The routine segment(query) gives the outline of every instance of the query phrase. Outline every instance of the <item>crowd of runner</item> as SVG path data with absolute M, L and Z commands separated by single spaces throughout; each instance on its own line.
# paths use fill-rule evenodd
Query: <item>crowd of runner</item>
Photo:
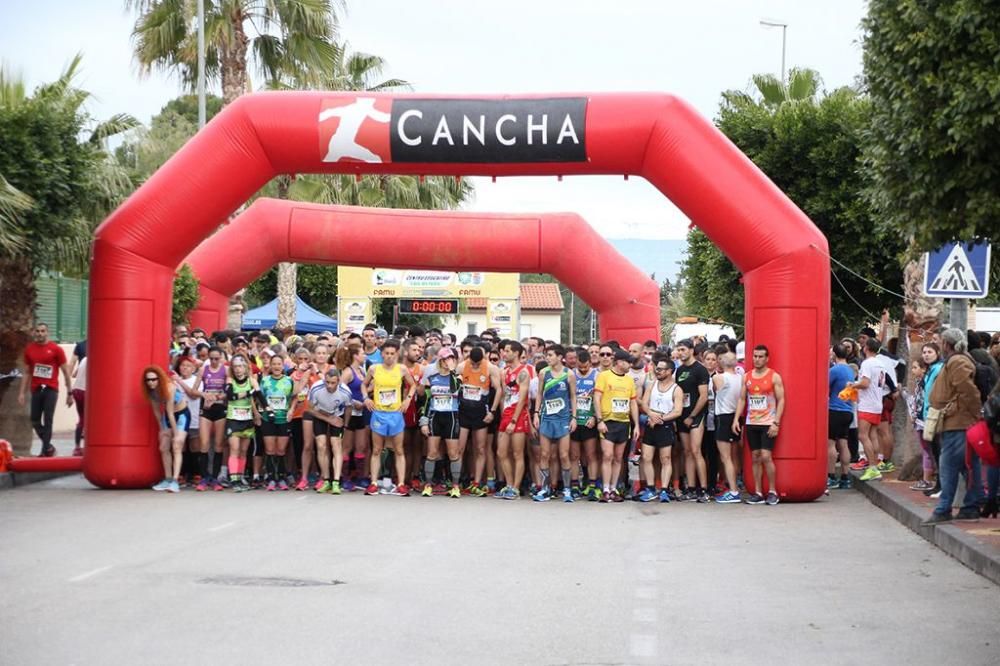
M 153 489 L 177 492 L 185 484 L 199 491 L 294 490 L 335 494 L 355 490 L 368 494 L 473 496 L 506 499 L 618 502 L 626 500 L 777 504 L 779 497 L 772 452 L 785 405 L 782 378 L 768 366 L 768 349 L 762 345 L 752 350 L 752 367 L 744 370 L 743 343 L 683 339 L 672 349 L 649 341 L 622 346 L 617 340 L 570 347 L 544 339 L 505 340 L 490 331 L 461 340 L 440 330 L 401 327 L 392 334 L 370 324 L 359 333 L 277 336 L 269 330 L 248 334 L 175 328 L 170 369 L 150 365 L 142 374 L 143 389 L 159 424 L 164 477 Z M 768 493 L 742 494 L 741 448 L 744 440 L 752 452 L 754 488 L 761 489 L 766 474 Z

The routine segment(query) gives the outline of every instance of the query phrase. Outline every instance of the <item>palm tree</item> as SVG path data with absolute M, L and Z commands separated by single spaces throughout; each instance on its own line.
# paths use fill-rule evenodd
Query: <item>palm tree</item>
M 344 8 L 342 0 L 205 0 L 206 81 L 221 83 L 223 103 L 228 104 L 250 89 L 250 65 L 264 80 L 276 80 L 287 77 L 307 79 L 319 72 L 330 71 L 336 58 L 334 39 L 339 21 L 336 10 Z M 179 73 L 183 83 L 193 89 L 197 76 L 197 4 L 188 0 L 125 0 L 126 9 L 135 9 L 138 15 L 133 31 L 134 55 L 143 73 L 158 69 Z
M 724 101 L 734 107 L 742 107 L 756 105 L 772 111 L 787 103 L 815 102 L 823 81 L 816 70 L 803 68 L 793 68 L 789 73 L 787 83 L 772 74 L 757 74 L 752 77 L 753 93 L 731 90 L 723 93 Z

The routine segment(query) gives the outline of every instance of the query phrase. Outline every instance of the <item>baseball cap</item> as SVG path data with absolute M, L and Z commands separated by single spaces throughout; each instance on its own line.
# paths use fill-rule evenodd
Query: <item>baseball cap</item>
M 382 328 L 378 328 L 375 330 L 375 334 L 376 338 L 387 338 L 388 336 L 386 329 Z
M 450 347 L 442 347 L 437 354 L 437 359 L 442 360 L 451 357 L 455 357 L 455 352 L 454 348 Z
M 745 341 L 739 341 L 736 346 L 736 350 L 735 353 L 737 360 L 745 360 Z
M 617 349 L 614 354 L 614 360 L 618 361 L 622 360 L 632 362 L 632 356 L 627 351 L 622 349 Z

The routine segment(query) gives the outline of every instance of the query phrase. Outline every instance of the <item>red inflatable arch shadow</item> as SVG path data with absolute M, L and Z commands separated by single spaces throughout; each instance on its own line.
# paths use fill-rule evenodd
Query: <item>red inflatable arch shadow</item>
M 210 330 L 225 329 L 229 298 L 280 261 L 365 266 L 377 260 L 379 267 L 400 268 L 548 273 L 556 277 L 598 312 L 601 339 L 617 339 L 625 343 L 660 337 L 659 286 L 624 257 L 578 215 L 566 213 L 542 214 L 494 214 L 453 211 L 422 211 L 323 205 L 261 198 L 198 247 L 186 260 L 200 281 L 201 300 L 191 315 L 191 324 Z M 375 252 L 371 240 L 373 227 L 394 232 L 413 229 L 421 232 L 406 235 L 406 242 L 383 242 Z M 615 289 L 607 289 L 603 277 L 615 275 Z
M 511 97 L 461 97 L 312 92 L 284 92 L 247 95 L 226 107 L 103 223 L 96 232 L 90 291 L 89 350 L 93 375 L 112 378 L 87 401 L 87 444 L 83 469 L 90 482 L 103 487 L 145 487 L 157 480 L 161 471 L 155 444 L 155 426 L 139 386 L 140 369 L 149 363 L 164 363 L 169 345 L 172 278 L 177 265 L 231 213 L 276 174 L 313 173 L 480 175 L 484 176 L 610 174 L 643 176 L 673 201 L 733 262 L 745 277 L 747 346 L 763 343 L 770 346 L 772 366 L 785 377 L 787 406 L 775 452 L 781 496 L 789 500 L 812 500 L 824 492 L 826 460 L 826 382 L 829 336 L 829 264 L 826 238 L 788 198 L 712 125 L 682 100 L 667 94 L 587 94 Z M 605 288 L 615 289 L 616 275 L 608 274 Z M 485 245 L 472 249 L 488 256 L 492 250 Z

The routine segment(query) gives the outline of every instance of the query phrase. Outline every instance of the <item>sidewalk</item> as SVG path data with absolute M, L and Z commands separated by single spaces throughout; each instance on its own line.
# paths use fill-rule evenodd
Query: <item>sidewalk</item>
M 38 473 L 20 473 L 2 472 L 0 476 L 0 490 L 61 477 L 71 473 L 54 472 Z M 71 456 L 74 448 L 74 432 L 53 433 L 52 445 L 56 448 L 57 456 Z M 37 437 L 33 436 L 31 447 L 31 455 L 37 456 L 41 449 L 41 442 Z
M 922 492 L 908 490 L 913 481 L 905 482 L 897 480 L 895 472 L 883 475 L 882 481 L 862 482 L 858 480 L 860 473 L 854 473 L 853 486 L 873 503 L 898 521 L 974 571 L 1000 585 L 1000 518 L 981 519 L 977 522 L 953 522 L 926 527 L 922 523 L 930 514 L 938 501 L 925 496 Z M 959 496 L 956 500 L 956 505 L 960 504 L 963 488 L 960 480 Z

